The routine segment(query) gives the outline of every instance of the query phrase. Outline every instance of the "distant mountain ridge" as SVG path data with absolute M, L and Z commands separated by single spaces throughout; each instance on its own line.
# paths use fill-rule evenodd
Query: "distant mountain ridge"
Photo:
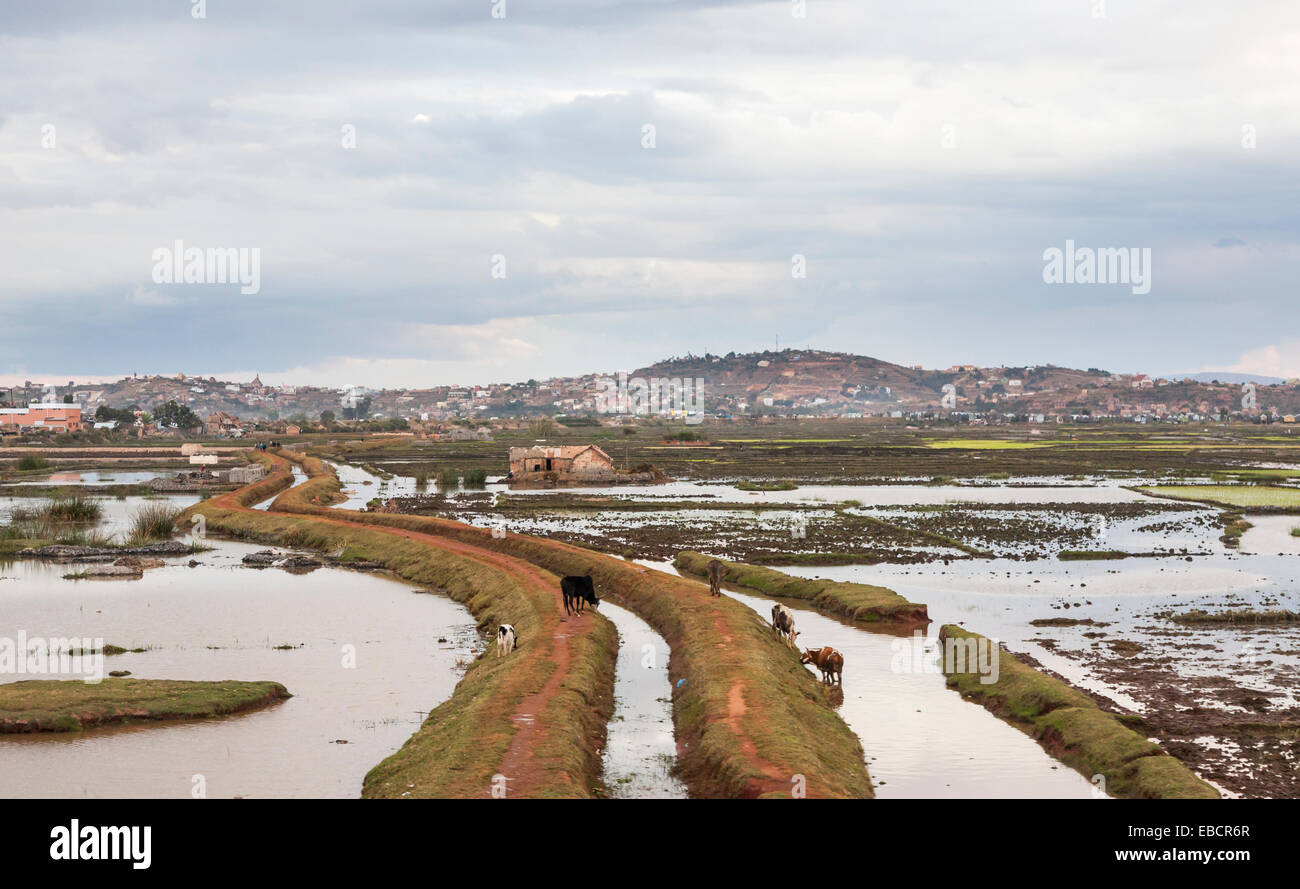
M 905 366 L 864 355 L 808 349 L 675 357 L 627 372 L 630 379 L 703 381 L 704 411 L 719 416 L 792 415 L 858 417 L 932 412 L 1038 419 L 1079 416 L 1128 418 L 1178 416 L 1195 419 L 1242 411 L 1242 382 L 1253 380 L 1258 387 L 1257 407 L 1284 416 L 1300 413 L 1300 384 L 1262 375 L 1204 372 L 1165 378 L 1043 365 L 1008 367 L 957 365 L 942 370 Z M 314 419 L 326 410 L 342 420 L 357 412 L 369 418 L 421 420 L 480 419 L 550 415 L 598 415 L 607 402 L 601 397 L 621 370 L 605 369 L 580 375 L 506 384 L 442 386 L 394 389 L 269 386 L 259 380 L 228 381 L 182 375 L 130 377 L 111 383 L 40 385 L 0 389 L 0 398 L 19 404 L 51 396 L 74 399 L 92 414 L 101 405 L 120 409 L 134 404 L 148 411 L 171 399 L 205 417 L 220 411 L 246 418 Z

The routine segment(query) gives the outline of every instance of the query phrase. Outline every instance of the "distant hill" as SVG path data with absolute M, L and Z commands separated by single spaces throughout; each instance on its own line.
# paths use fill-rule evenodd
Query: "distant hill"
M 733 417 L 771 415 L 864 417 L 942 411 L 987 418 L 1016 417 L 1038 421 L 1055 417 L 1206 417 L 1242 411 L 1242 382 L 1258 383 L 1258 409 L 1285 415 L 1300 414 L 1300 387 L 1270 376 L 1220 372 L 1155 376 L 1043 365 L 1012 367 L 953 366 L 943 370 L 901 365 L 863 355 L 807 349 L 672 357 L 628 373 L 644 380 L 703 380 L 704 410 L 710 414 Z M 263 385 L 260 380 L 231 381 L 181 376 L 128 377 L 114 383 L 56 386 L 55 397 L 77 400 L 92 414 L 99 405 L 121 408 L 135 405 L 147 411 L 173 399 L 205 418 L 219 411 L 246 418 L 314 419 L 327 410 L 342 418 L 357 407 L 356 395 L 365 395 L 360 411 L 366 418 L 440 421 L 468 418 L 485 420 L 556 415 L 596 416 L 605 408 L 602 395 L 619 369 L 593 368 L 581 376 L 506 384 L 350 391 L 312 386 L 284 387 Z M 47 396 L 42 384 L 0 390 L 0 398 L 20 405 Z
M 1226 372 L 1202 372 L 1191 374 L 1179 374 L 1171 375 L 1170 379 L 1179 379 L 1188 378 L 1201 383 L 1211 383 L 1217 381 L 1221 383 L 1243 384 L 1249 382 L 1253 382 L 1259 385 L 1269 386 L 1286 384 L 1286 379 L 1258 374 L 1249 374 Z

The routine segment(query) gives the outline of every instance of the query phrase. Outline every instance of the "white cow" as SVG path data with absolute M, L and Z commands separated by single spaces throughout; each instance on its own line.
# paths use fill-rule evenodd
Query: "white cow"
M 784 604 L 773 604 L 772 613 L 772 627 L 788 646 L 794 648 L 798 632 L 794 630 L 794 621 L 793 614 Z
M 517 636 L 515 630 L 512 625 L 506 624 L 502 624 L 499 628 L 497 636 L 497 650 L 498 658 L 505 656 L 512 652 L 516 645 L 517 641 Z

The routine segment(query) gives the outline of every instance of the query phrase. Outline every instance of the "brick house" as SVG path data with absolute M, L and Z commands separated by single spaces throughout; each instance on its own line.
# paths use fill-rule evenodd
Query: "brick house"
M 58 432 L 75 432 L 81 428 L 81 407 L 77 404 L 46 402 L 33 402 L 25 408 L 0 408 L 0 424 L 17 427 L 18 431 L 32 430 Z
M 533 472 L 562 472 L 590 476 L 612 475 L 614 471 L 613 459 L 596 445 L 551 447 L 509 448 L 510 471 L 516 476 Z

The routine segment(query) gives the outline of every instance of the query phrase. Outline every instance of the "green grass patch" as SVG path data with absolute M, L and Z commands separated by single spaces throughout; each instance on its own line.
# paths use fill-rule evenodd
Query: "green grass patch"
M 1002 450 L 1019 450 L 1043 448 L 1053 446 L 1054 442 L 1040 442 L 988 439 L 949 439 L 945 440 L 934 440 L 926 443 L 925 447 L 932 449 Z
M 44 517 L 54 523 L 90 523 L 99 521 L 103 513 L 103 508 L 100 502 L 79 492 L 73 492 L 57 496 L 43 508 Z
M 1191 485 L 1187 486 L 1159 486 L 1139 487 L 1135 489 L 1148 495 L 1178 500 L 1206 503 L 1233 508 L 1240 508 L 1263 512 L 1300 512 L 1300 488 L 1290 488 L 1262 485 Z
M 110 678 L 94 685 L 79 680 L 33 680 L 0 684 L 0 733 L 68 732 L 117 723 L 209 718 L 251 710 L 287 699 L 290 695 L 283 685 L 273 682 L 151 680 Z
M 174 532 L 175 524 L 182 510 L 166 500 L 144 504 L 132 514 L 127 542 L 131 545 L 140 545 L 170 539 Z
M 927 623 L 929 619 L 925 605 L 910 602 L 896 592 L 883 587 L 856 583 L 796 577 L 770 568 L 720 560 L 724 566 L 724 581 L 757 590 L 769 596 L 791 598 L 808 602 L 818 609 L 867 623 L 885 622 Z M 710 556 L 690 551 L 682 551 L 674 560 L 674 567 L 683 572 L 705 577 Z
M 1239 514 L 1233 513 L 1224 513 L 1220 518 L 1224 531 L 1219 540 L 1229 547 L 1234 548 L 1239 546 L 1240 540 L 1246 531 L 1254 526 Z

